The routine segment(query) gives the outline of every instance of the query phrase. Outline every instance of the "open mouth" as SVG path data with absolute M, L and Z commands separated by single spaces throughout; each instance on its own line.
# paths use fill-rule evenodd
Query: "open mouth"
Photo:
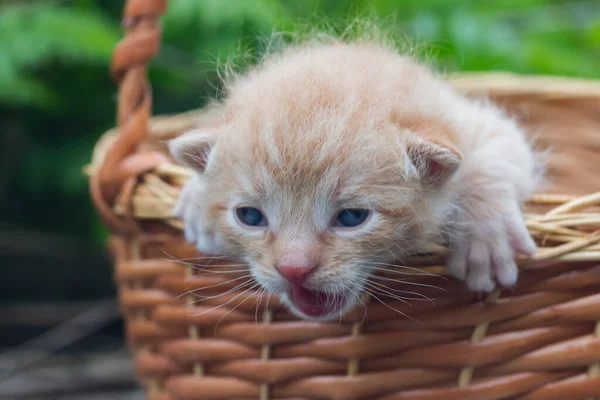
M 320 317 L 324 317 L 332 314 L 343 308 L 346 302 L 346 296 L 342 293 L 330 293 L 319 291 L 315 291 L 307 289 L 300 285 L 293 285 L 290 290 L 288 295 L 291 302 L 299 311 L 307 316 L 315 318 Z

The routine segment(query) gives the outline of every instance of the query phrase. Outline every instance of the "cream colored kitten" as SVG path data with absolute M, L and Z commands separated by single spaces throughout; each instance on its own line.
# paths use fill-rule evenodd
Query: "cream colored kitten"
M 170 142 L 171 150 L 177 160 L 195 169 L 198 173 L 185 187 L 175 212 L 184 219 L 186 239 L 194 241 L 201 252 L 240 256 L 249 264 L 253 277 L 270 292 L 279 293 L 293 312 L 305 318 L 328 319 L 354 307 L 375 262 L 388 262 L 419 250 L 425 243 L 450 238 L 449 271 L 477 291 L 490 291 L 497 285 L 512 286 L 519 275 L 513 259 L 516 253 L 534 254 L 536 247 L 525 227 L 520 208 L 534 187 L 534 159 L 521 128 L 491 104 L 466 99 L 427 69 L 385 47 L 366 43 L 327 43 L 293 47 L 265 59 L 261 65 L 228 84 L 226 98 L 216 111 L 221 113 L 221 124 L 209 129 L 190 132 Z

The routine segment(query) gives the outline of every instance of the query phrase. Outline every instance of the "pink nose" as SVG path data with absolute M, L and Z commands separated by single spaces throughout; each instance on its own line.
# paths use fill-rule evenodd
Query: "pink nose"
M 280 266 L 277 269 L 281 276 L 293 284 L 302 284 L 310 274 L 314 270 L 315 266 L 303 266 L 286 265 Z

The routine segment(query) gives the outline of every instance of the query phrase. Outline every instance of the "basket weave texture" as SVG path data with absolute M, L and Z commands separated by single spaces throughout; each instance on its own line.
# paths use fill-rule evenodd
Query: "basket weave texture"
M 210 116 L 201 111 L 150 119 L 150 91 L 145 75 L 145 62 L 157 52 L 159 36 L 156 18 L 166 8 L 165 0 L 128 1 L 125 11 L 126 38 L 117 47 L 112 69 L 120 85 L 118 128 L 105 134 L 97 145 L 88 171 L 95 205 L 111 231 L 111 248 L 115 261 L 115 276 L 129 344 L 134 353 L 140 382 L 147 388 L 148 399 L 412 399 L 489 400 L 493 399 L 570 400 L 600 398 L 600 124 L 600 83 L 565 79 L 494 74 L 452 76 L 453 85 L 470 96 L 486 95 L 516 116 L 543 148 L 552 147 L 548 176 L 552 185 L 529 201 L 526 217 L 528 227 L 541 248 L 533 259 L 518 259 L 522 274 L 515 289 L 498 291 L 481 298 L 445 275 L 443 248 L 432 248 L 432 255 L 409 263 L 415 270 L 392 268 L 383 273 L 387 283 L 379 298 L 363 296 L 363 304 L 334 323 L 317 323 L 298 320 L 282 307 L 276 298 L 261 293 L 252 284 L 236 288 L 246 274 L 236 262 L 203 256 L 181 237 L 181 223 L 171 213 L 180 189 L 192 172 L 174 163 L 166 152 L 164 142 L 190 128 L 210 122 Z M 389 296 L 396 289 L 418 292 L 414 300 L 407 303 Z

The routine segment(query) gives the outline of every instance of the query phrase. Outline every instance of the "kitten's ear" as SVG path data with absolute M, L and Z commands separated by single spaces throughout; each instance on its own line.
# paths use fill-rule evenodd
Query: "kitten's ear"
M 456 147 L 444 140 L 433 140 L 426 138 L 417 136 L 413 136 L 407 140 L 406 149 L 410 162 L 409 171 L 413 178 L 416 174 L 420 180 L 427 184 L 441 184 L 451 177 L 457 170 L 463 157 L 461 153 Z
M 425 118 L 403 113 L 396 110 L 391 114 L 391 122 L 402 129 L 401 137 L 408 157 L 405 173 L 407 179 L 417 179 L 426 184 L 432 185 L 441 184 L 451 177 L 457 170 L 463 158 L 462 154 L 456 145 L 458 137 L 454 130 L 446 123 L 432 118 Z
M 211 152 L 216 141 L 216 133 L 212 131 L 196 130 L 192 130 L 174 139 L 169 142 L 169 148 L 172 155 L 178 162 L 201 172 L 204 171 L 209 161 Z

